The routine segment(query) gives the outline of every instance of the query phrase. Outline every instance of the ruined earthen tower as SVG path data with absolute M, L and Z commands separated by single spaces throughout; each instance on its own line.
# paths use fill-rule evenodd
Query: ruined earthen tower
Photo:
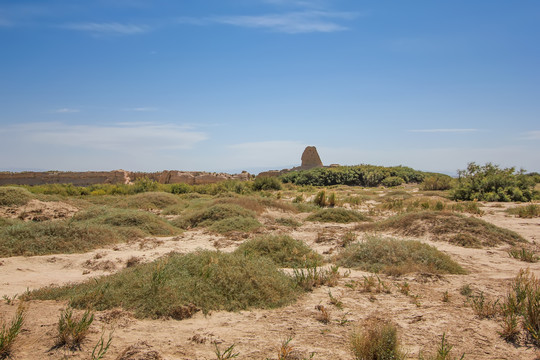
M 306 169 L 312 168 L 315 167 L 322 167 L 323 165 L 315 146 L 309 146 L 307 147 L 306 147 L 302 155 L 301 159 L 302 161 L 301 168 Z

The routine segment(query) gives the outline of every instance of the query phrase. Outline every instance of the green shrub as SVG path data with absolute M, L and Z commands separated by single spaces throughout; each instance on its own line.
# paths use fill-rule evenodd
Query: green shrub
M 321 190 L 320 193 L 319 191 L 313 200 L 313 202 L 314 204 L 320 207 L 324 207 L 327 205 L 326 198 L 326 194 L 325 190 Z
M 257 191 L 266 190 L 282 190 L 282 183 L 279 178 L 275 177 L 257 177 L 254 182 L 253 185 L 253 189 Z
M 94 315 L 87 309 L 82 316 L 78 317 L 74 316 L 72 308 L 68 307 L 61 314 L 57 326 L 56 342 L 55 347 L 60 347 L 65 346 L 72 350 L 80 350 L 82 341 L 87 337 L 90 327 L 94 319 Z
M 97 248 L 122 241 L 129 237 L 135 237 L 145 235 L 140 232 L 120 232 L 111 227 L 97 224 L 87 224 L 75 223 L 65 220 L 61 221 L 29 222 L 20 222 L 8 227 L 0 228 L 0 257 L 21 256 L 30 256 L 61 253 L 75 253 L 88 251 Z
M 173 194 L 183 194 L 190 193 L 194 191 L 192 186 L 189 185 L 184 183 L 179 183 L 177 184 L 171 184 L 170 187 L 170 192 Z
M 309 170 L 297 171 L 289 172 L 281 176 L 281 180 L 285 183 L 292 183 L 298 185 L 321 186 L 344 185 L 374 187 L 381 185 L 383 180 L 390 177 L 398 177 L 402 179 L 407 183 L 420 183 L 424 178 L 424 173 L 405 167 L 400 166 L 394 167 L 385 167 L 370 165 L 359 165 L 357 166 L 344 166 L 329 168 L 317 168 Z
M 219 233 L 224 234 L 232 232 L 250 232 L 257 229 L 261 227 L 261 225 L 259 221 L 251 217 L 241 216 L 236 216 L 234 217 L 230 217 L 214 222 L 209 228 L 209 230 Z
M 23 303 L 21 303 L 18 308 L 14 318 L 9 324 L 2 321 L 0 321 L 0 359 L 4 359 L 11 358 L 13 351 L 14 342 L 21 331 L 25 320 L 25 315 L 26 309 Z
M 501 169 L 498 165 L 494 165 L 490 163 L 482 166 L 473 163 L 469 163 L 467 169 L 458 171 L 459 175 L 456 186 L 452 189 L 450 197 L 454 200 L 465 200 L 498 201 L 504 202 L 513 201 L 529 201 L 533 199 L 534 180 L 530 177 L 525 175 L 523 171 L 516 172 L 514 168 Z
M 528 204 L 530 205 L 523 206 L 519 206 L 508 209 L 507 212 L 510 214 L 516 215 L 521 218 L 531 218 L 540 217 L 540 205 L 536 204 Z
M 131 196 L 127 199 L 127 203 L 129 207 L 140 209 L 161 209 L 178 204 L 179 200 L 177 196 L 168 193 L 160 192 L 146 192 Z
M 235 251 L 249 256 L 251 255 L 268 257 L 280 267 L 296 267 L 317 266 L 321 265 L 323 259 L 322 256 L 315 252 L 302 241 L 294 239 L 287 235 L 265 235 L 247 241 L 240 245 Z
M 381 272 L 392 275 L 400 275 L 413 272 L 464 274 L 465 270 L 447 255 L 438 250 L 434 247 L 423 243 L 419 241 L 369 237 L 365 242 L 354 243 L 347 246 L 336 256 L 336 263 L 341 266 L 352 268 L 360 268 L 367 271 L 374 272 Z
M 227 218 L 240 217 L 255 218 L 255 213 L 240 206 L 235 204 L 217 204 L 202 209 L 191 211 L 181 215 L 180 217 L 172 221 L 173 225 L 186 229 L 201 226 L 210 226 L 216 222 Z
M 396 176 L 391 176 L 387 177 L 381 181 L 381 185 L 385 186 L 386 187 L 394 187 L 402 185 L 404 182 L 405 181 L 401 178 Z
M 358 225 L 356 229 L 364 231 L 393 231 L 401 235 L 408 236 L 418 237 L 426 235 L 431 235 L 434 240 L 448 241 L 452 242 L 456 235 L 468 236 L 467 242 L 471 242 L 471 237 L 475 239 L 474 245 L 491 246 L 497 245 L 503 243 L 514 245 L 521 242 L 526 242 L 526 240 L 518 234 L 512 231 L 502 228 L 496 226 L 483 220 L 450 212 L 440 211 L 423 211 L 397 215 L 375 223 L 367 223 Z M 455 239 L 455 243 L 458 244 L 465 239 Z
M 119 307 L 135 312 L 136 316 L 153 318 L 168 317 L 179 319 L 188 318 L 198 311 L 224 310 L 233 311 L 255 308 L 276 308 L 293 302 L 301 294 L 301 289 L 296 286 L 292 278 L 277 268 L 271 260 L 263 257 L 248 256 L 238 253 L 224 253 L 212 251 L 199 251 L 188 254 L 171 254 L 154 262 L 127 268 L 115 274 L 93 279 L 80 284 L 72 284 L 60 287 L 46 287 L 27 294 L 28 299 L 63 299 L 70 300 L 70 305 L 82 309 L 93 308 L 99 311 Z
M 322 209 L 313 214 L 308 216 L 306 220 L 310 221 L 325 222 L 346 223 L 363 221 L 367 221 L 368 219 L 366 216 L 359 212 L 353 210 L 349 210 L 341 208 L 334 208 L 330 209 Z
M 369 318 L 364 323 L 362 328 L 358 328 L 351 333 L 350 340 L 351 350 L 355 360 L 396 360 L 405 359 L 406 355 L 401 349 L 399 343 L 397 335 L 397 327 L 388 321 L 374 318 Z
M 159 184 L 154 180 L 150 179 L 147 177 L 136 179 L 133 185 L 133 189 L 134 193 L 141 193 L 146 192 L 157 191 L 159 186 Z
M 30 201 L 34 196 L 27 190 L 23 188 L 17 187 L 13 187 L 9 186 L 7 187 L 0 187 L 0 206 L 24 205 Z
M 300 227 L 303 224 L 293 218 L 289 218 L 281 217 L 282 218 L 278 218 L 275 220 L 277 224 L 286 226 L 294 228 Z M 1 223 L 0 225 L 1 227 Z
M 73 217 L 73 222 L 85 222 L 91 224 L 97 224 L 127 229 L 132 228 L 138 229 L 147 235 L 162 236 L 169 236 L 178 233 L 178 229 L 176 229 L 167 221 L 151 213 L 143 211 L 127 209 L 119 209 L 104 206 L 100 207 L 93 207 L 77 213 Z
M 435 175 L 426 176 L 421 186 L 422 190 L 430 191 L 441 190 L 448 190 L 452 188 L 452 177 L 447 175 L 439 174 L 433 174 Z

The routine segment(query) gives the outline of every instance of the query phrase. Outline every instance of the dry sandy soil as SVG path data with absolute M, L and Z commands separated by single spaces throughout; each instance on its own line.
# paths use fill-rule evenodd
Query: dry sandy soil
M 216 359 L 214 343 L 224 350 L 233 343 L 239 355 L 236 359 L 276 359 L 281 342 L 292 337 L 291 343 L 300 359 L 315 353 L 313 359 L 353 359 L 348 347 L 350 333 L 359 322 L 371 316 L 391 319 L 397 325 L 401 342 L 410 359 L 418 359 L 419 352 L 432 353 L 440 342 L 443 332 L 454 347 L 452 353 L 457 359 L 465 352 L 465 359 L 535 359 L 539 352 L 523 338 L 516 345 L 505 342 L 496 332 L 501 328 L 497 320 L 477 318 L 459 289 L 466 284 L 490 296 L 503 296 L 520 269 L 529 267 L 535 275 L 540 276 L 540 263 L 528 264 L 507 256 L 508 247 L 469 249 L 420 238 L 448 254 L 469 271 L 468 275 L 427 276 L 419 274 L 396 278 L 380 276 L 390 289 L 389 293 L 368 293 L 347 285 L 354 281 L 362 281 L 367 272 L 339 270 L 345 275 L 335 287 L 320 287 L 305 295 L 294 304 L 280 309 L 233 312 L 214 312 L 206 316 L 200 313 L 186 320 L 140 320 L 121 309 L 98 312 L 82 351 L 52 350 L 59 313 L 67 304 L 51 301 L 29 301 L 26 322 L 16 345 L 14 359 L 88 359 L 104 328 L 108 332 L 114 329 L 112 344 L 104 359 Z M 47 285 L 81 281 L 123 269 L 128 259 L 134 256 L 148 262 L 171 251 L 190 252 L 198 248 L 232 251 L 241 242 L 198 230 L 188 231 L 177 237 L 147 239 L 82 254 L 0 258 L 0 295 L 12 296 Z M 355 225 L 306 223 L 293 231 L 275 225 L 272 230 L 287 232 L 321 253 L 327 253 L 337 246 L 338 239 Z M 517 232 L 535 245 L 540 236 L 540 219 L 522 219 L 510 216 L 503 211 L 514 204 L 497 205 L 483 204 L 484 214 L 481 218 L 494 224 Z M 331 323 L 324 324 L 318 320 L 318 304 L 330 309 Z M 0 300 L 0 314 L 9 320 L 17 307 Z M 285 215 L 278 210 L 262 214 L 261 222 Z M 341 310 L 330 303 L 329 292 L 344 304 Z M 410 295 L 401 294 L 398 286 L 406 282 L 410 285 Z M 442 301 L 444 292 L 449 293 L 449 302 Z M 303 215 L 286 214 L 301 219 Z

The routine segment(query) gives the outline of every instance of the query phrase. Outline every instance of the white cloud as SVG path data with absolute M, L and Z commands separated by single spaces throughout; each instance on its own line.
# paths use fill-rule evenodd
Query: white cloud
M 91 33 L 95 35 L 128 35 L 144 33 L 150 31 L 150 27 L 145 25 L 122 24 L 114 22 L 108 23 L 104 23 L 86 22 L 84 23 L 77 23 L 67 24 L 61 27 L 68 29 L 87 32 Z
M 52 111 L 55 113 L 76 113 L 80 112 L 80 110 L 71 108 L 62 108 Z
M 236 26 L 254 28 L 263 28 L 278 32 L 289 33 L 293 34 L 298 33 L 325 32 L 333 32 L 347 30 L 347 27 L 340 24 L 337 20 L 349 20 L 354 18 L 357 14 L 346 12 L 339 12 L 317 11 L 312 10 L 308 11 L 294 12 L 279 14 L 271 14 L 248 16 L 236 16 L 220 17 L 212 18 L 213 22 Z
M 143 112 L 151 112 L 159 110 L 157 109 L 159 108 L 151 107 L 135 107 L 133 108 L 128 108 L 124 110 L 128 111 Z
M 119 123 L 111 125 L 73 125 L 61 123 L 29 123 L 3 128 L 10 138 L 19 138 L 23 141 L 29 141 L 33 144 L 47 145 L 69 149 L 80 149 L 103 150 L 121 152 L 131 152 L 135 155 L 140 152 L 157 152 L 163 150 L 190 149 L 196 144 L 207 139 L 207 134 L 200 132 L 194 131 L 187 127 L 171 124 L 125 123 Z
M 426 133 L 459 133 L 476 132 L 480 130 L 478 129 L 471 128 L 467 129 L 461 129 L 457 128 L 453 129 L 449 128 L 442 128 L 440 129 L 421 129 L 409 130 L 409 132 Z
M 530 131 L 526 132 L 523 138 L 523 139 L 528 140 L 540 140 L 540 130 L 533 130 L 535 131 Z

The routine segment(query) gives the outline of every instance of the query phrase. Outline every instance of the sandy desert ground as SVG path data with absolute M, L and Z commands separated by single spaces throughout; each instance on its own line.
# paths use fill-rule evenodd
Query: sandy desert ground
M 313 359 L 353 359 L 349 347 L 349 337 L 353 328 L 364 319 L 373 316 L 390 319 L 397 325 L 400 339 L 409 359 L 418 359 L 419 352 L 434 353 L 443 333 L 453 347 L 452 353 L 458 359 L 463 352 L 466 359 L 536 359 L 540 352 L 522 337 L 516 344 L 508 343 L 497 334 L 501 326 L 496 319 L 479 319 L 459 290 L 468 283 L 474 291 L 481 291 L 490 297 L 503 296 L 520 269 L 530 268 L 533 273 L 540 277 L 540 263 L 526 263 L 508 256 L 509 245 L 481 249 L 465 248 L 425 237 L 420 240 L 435 246 L 449 255 L 467 270 L 470 274 L 436 276 L 424 274 L 413 274 L 400 277 L 380 276 L 388 288 L 388 292 L 367 292 L 350 285 L 372 274 L 363 271 L 340 269 L 343 276 L 335 287 L 321 286 L 302 296 L 296 303 L 279 309 L 232 312 L 218 311 L 205 315 L 200 312 L 190 318 L 179 321 L 170 319 L 151 320 L 135 318 L 130 312 L 119 309 L 98 312 L 82 351 L 52 349 L 59 314 L 68 303 L 52 301 L 29 301 L 25 324 L 14 351 L 14 359 L 87 359 L 104 329 L 107 334 L 114 329 L 112 344 L 104 359 L 216 359 L 214 343 L 222 349 L 234 344 L 239 359 L 276 359 L 282 342 L 290 338 L 298 359 L 308 358 L 314 352 Z M 48 285 L 78 282 L 117 271 L 125 267 L 127 259 L 136 256 L 146 263 L 172 251 L 187 253 L 199 248 L 233 251 L 243 240 L 210 233 L 203 229 L 194 229 L 173 237 L 152 237 L 79 254 L 61 254 L 42 256 L 0 258 L 0 294 L 9 297 Z M 327 255 L 339 247 L 338 241 L 347 231 L 354 231 L 361 240 L 366 234 L 355 229 L 355 224 L 340 224 L 304 222 L 305 213 L 294 214 L 272 209 L 261 214 L 258 219 L 265 225 L 264 232 L 286 233 L 305 242 L 319 253 Z M 540 218 L 522 219 L 508 214 L 504 210 L 517 204 L 499 204 L 481 203 L 483 215 L 477 217 L 520 234 L 535 248 L 540 236 Z M 295 218 L 303 224 L 294 230 L 274 223 L 273 219 L 284 216 Z M 16 311 L 18 300 L 11 304 L 0 300 L 0 314 L 8 320 Z M 326 325 L 319 320 L 318 304 L 330 310 L 330 322 Z M 68 216 L 77 210 L 70 205 L 58 205 L 63 216 Z M 341 309 L 331 304 L 329 293 L 342 303 Z M 398 291 L 405 282 L 411 287 L 408 295 Z M 7 216 L 17 211 L 4 209 L 2 215 Z M 443 301 L 444 293 L 448 294 L 448 301 Z

